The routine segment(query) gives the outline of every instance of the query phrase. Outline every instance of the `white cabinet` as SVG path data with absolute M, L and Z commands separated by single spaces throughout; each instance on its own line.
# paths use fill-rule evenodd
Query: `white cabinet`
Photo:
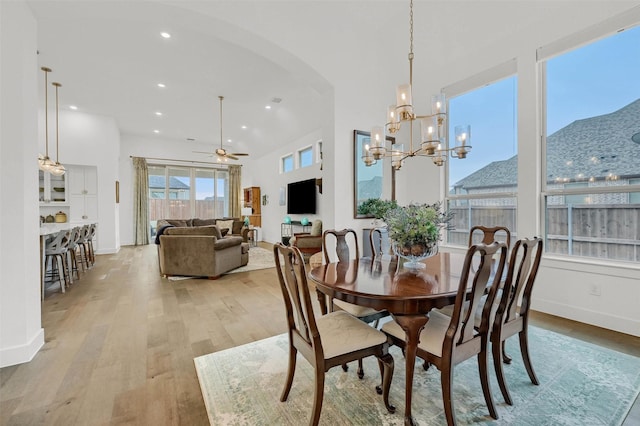
M 68 166 L 67 171 L 69 184 L 70 204 L 70 221 L 86 221 L 88 220 L 97 222 L 98 218 L 97 193 L 97 168 L 94 166 Z
M 61 176 L 55 176 L 47 172 L 39 171 L 39 198 L 41 206 L 64 206 L 68 205 L 68 191 L 66 174 Z

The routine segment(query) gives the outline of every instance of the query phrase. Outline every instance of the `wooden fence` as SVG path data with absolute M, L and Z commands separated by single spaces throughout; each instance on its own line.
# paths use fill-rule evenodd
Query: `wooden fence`
M 547 234 L 545 251 L 549 253 L 629 261 L 640 261 L 640 204 L 621 204 L 610 205 L 599 204 L 595 205 L 571 205 L 551 206 L 547 207 Z M 467 246 L 469 228 L 474 225 L 493 226 L 502 225 L 516 230 L 516 208 L 511 206 L 467 206 L 450 208 L 455 215 L 452 224 L 456 228 L 449 232 L 448 243 Z M 518 238 L 512 232 L 512 242 Z

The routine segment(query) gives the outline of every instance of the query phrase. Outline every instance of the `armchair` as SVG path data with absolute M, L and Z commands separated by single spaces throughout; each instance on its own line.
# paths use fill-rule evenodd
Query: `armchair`
M 293 247 L 297 247 L 302 254 L 305 262 L 308 262 L 310 257 L 314 254 L 322 251 L 322 221 L 318 219 L 313 221 L 311 229 L 309 233 L 295 233 L 288 244 Z

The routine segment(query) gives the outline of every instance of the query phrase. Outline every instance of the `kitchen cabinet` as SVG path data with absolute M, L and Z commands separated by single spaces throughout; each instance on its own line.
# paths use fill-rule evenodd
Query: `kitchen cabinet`
M 93 166 L 68 166 L 67 170 L 69 185 L 70 217 L 70 221 L 98 221 L 97 185 L 97 167 Z
M 68 191 L 67 178 L 66 174 L 61 176 L 55 176 L 47 172 L 39 171 L 39 200 L 41 206 L 68 206 Z

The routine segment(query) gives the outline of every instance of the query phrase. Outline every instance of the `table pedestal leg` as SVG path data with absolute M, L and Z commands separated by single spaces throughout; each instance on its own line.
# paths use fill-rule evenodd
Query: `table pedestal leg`
M 419 337 L 420 333 L 428 321 L 427 315 L 394 315 L 392 316 L 405 332 L 406 336 L 405 354 L 406 370 L 405 405 L 405 415 L 404 422 L 405 426 L 415 426 L 411 411 L 413 378 L 417 348 L 419 341 Z

